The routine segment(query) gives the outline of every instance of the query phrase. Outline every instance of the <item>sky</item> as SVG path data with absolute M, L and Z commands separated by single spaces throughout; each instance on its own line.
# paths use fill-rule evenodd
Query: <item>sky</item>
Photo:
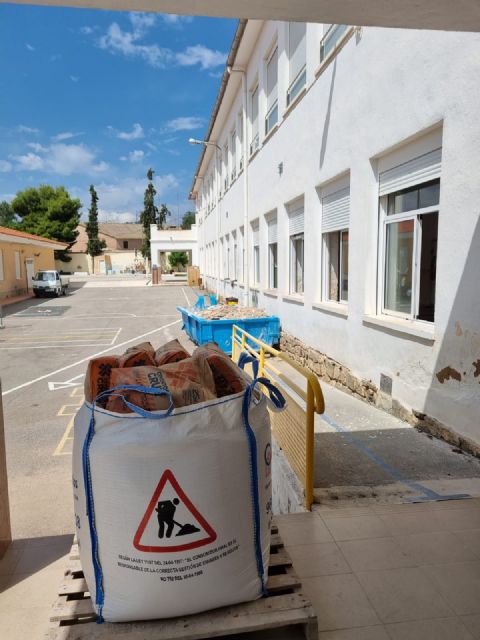
M 188 144 L 188 137 L 204 138 L 236 26 L 236 20 L 154 14 L 0 4 L 0 200 L 10 201 L 19 190 L 42 184 L 63 185 L 73 197 L 81 198 L 84 219 L 90 202 L 89 185 L 94 184 L 99 197 L 99 220 L 123 222 L 136 220 L 142 208 L 148 167 L 154 168 L 157 206 L 165 202 L 172 212 L 171 223 L 176 223 L 184 212 L 193 208 L 188 195 L 201 147 Z

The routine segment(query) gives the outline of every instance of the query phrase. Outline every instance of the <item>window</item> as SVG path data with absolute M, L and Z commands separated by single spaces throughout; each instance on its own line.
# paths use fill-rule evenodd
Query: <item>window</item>
M 350 25 L 332 24 L 328 29 L 322 39 L 320 45 L 320 62 L 323 62 L 335 49 L 339 41 L 346 32 Z
M 236 168 L 237 164 L 236 157 L 236 130 L 234 129 L 230 136 L 230 142 L 231 164 L 231 181 L 233 182 L 236 177 Z
M 349 178 L 347 187 L 345 184 L 345 178 L 322 190 L 322 228 L 324 257 L 323 268 L 323 290 L 322 299 L 326 301 L 347 303 L 348 299 L 348 265 L 350 197 Z
M 240 229 L 240 247 L 239 256 L 238 277 L 241 283 L 245 281 L 244 273 L 245 257 L 244 231 L 243 225 Z
M 123 249 L 128 249 L 128 240 L 124 240 L 123 243 Z
M 267 62 L 266 74 L 267 92 L 267 114 L 265 118 L 265 134 L 268 134 L 278 121 L 278 108 L 277 91 L 278 69 L 278 47 L 276 47 Z
M 225 273 L 225 277 L 226 279 L 230 279 L 230 238 L 228 234 L 225 238 L 226 256 L 226 261 L 225 259 L 226 264 Z
M 239 171 L 242 171 L 243 167 L 243 143 L 244 145 L 243 138 L 243 112 L 241 111 L 238 116 L 237 121 L 238 150 L 239 160 Z
M 233 247 L 233 267 L 232 271 L 233 275 L 233 280 L 237 281 L 238 275 L 238 250 L 237 237 L 237 233 L 235 230 L 233 233 L 232 231 Z
M 348 302 L 348 253 L 349 233 L 348 229 L 324 234 L 324 242 L 326 261 L 326 278 L 325 297 L 327 301 L 340 302 Z
M 289 50 L 289 87 L 287 91 L 287 106 L 293 101 L 303 88 L 306 82 L 306 23 L 300 22 L 292 22 L 288 24 L 289 33 L 288 40 Z
M 0 280 L 3 281 L 4 279 L 4 271 L 3 256 L 3 252 L 0 248 Z
M 257 87 L 252 91 L 251 96 L 251 132 L 250 155 L 251 155 L 258 149 L 259 143 L 258 115 L 259 109 L 259 101 L 258 84 Z
M 276 214 L 273 214 L 267 218 L 268 234 L 268 289 L 278 289 L 278 243 L 277 220 Z
M 252 266 L 253 272 L 253 283 L 257 286 L 260 282 L 260 249 L 259 226 L 259 222 L 258 220 L 251 223 L 252 231 L 253 258 L 253 262 Z
M 224 191 L 228 190 L 229 185 L 229 181 L 228 156 L 228 142 L 224 145 L 223 158 L 223 164 L 224 186 Z
M 433 322 L 435 314 L 435 298 L 440 180 L 439 176 L 441 168 L 441 148 L 380 174 L 380 215 L 381 231 L 380 236 L 382 260 L 381 265 L 381 311 L 388 315 Z M 421 183 L 424 177 L 433 178 Z M 408 181 L 417 183 L 409 186 Z
M 304 205 L 302 200 L 288 207 L 289 219 L 290 253 L 290 284 L 289 291 L 293 294 L 303 294 L 304 290 Z
M 21 270 L 20 253 L 17 251 L 14 252 L 15 265 L 15 269 L 16 279 L 19 280 L 21 279 Z

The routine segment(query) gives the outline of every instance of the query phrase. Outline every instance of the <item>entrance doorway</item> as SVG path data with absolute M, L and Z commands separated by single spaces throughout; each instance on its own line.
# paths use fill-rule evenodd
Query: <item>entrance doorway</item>
M 27 280 L 27 290 L 32 290 L 33 286 L 34 266 L 34 260 L 32 259 L 26 259 L 25 263 Z

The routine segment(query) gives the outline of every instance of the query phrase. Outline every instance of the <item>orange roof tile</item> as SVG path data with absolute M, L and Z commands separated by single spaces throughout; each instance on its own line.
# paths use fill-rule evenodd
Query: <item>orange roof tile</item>
M 46 242 L 56 244 L 63 248 L 69 245 L 68 243 L 64 243 L 44 237 L 28 233 L 14 229 L 0 226 L 0 234 L 10 235 L 10 236 Z

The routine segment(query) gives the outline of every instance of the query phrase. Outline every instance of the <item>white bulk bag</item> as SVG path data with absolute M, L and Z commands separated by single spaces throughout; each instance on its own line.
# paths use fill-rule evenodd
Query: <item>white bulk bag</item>
M 147 412 L 125 401 L 136 413 L 118 415 L 85 402 L 76 416 L 74 429 L 73 474 L 75 517 L 83 571 L 99 618 L 114 622 L 180 616 L 255 599 L 265 594 L 269 556 L 271 513 L 271 466 L 270 424 L 265 396 L 254 387 L 258 381 L 270 386 L 270 397 L 278 407 L 285 403 L 279 392 L 263 378 L 252 383 L 244 393 L 175 410 Z M 101 394 L 98 400 L 121 389 L 129 388 L 156 395 L 169 394 L 163 389 L 122 386 Z

